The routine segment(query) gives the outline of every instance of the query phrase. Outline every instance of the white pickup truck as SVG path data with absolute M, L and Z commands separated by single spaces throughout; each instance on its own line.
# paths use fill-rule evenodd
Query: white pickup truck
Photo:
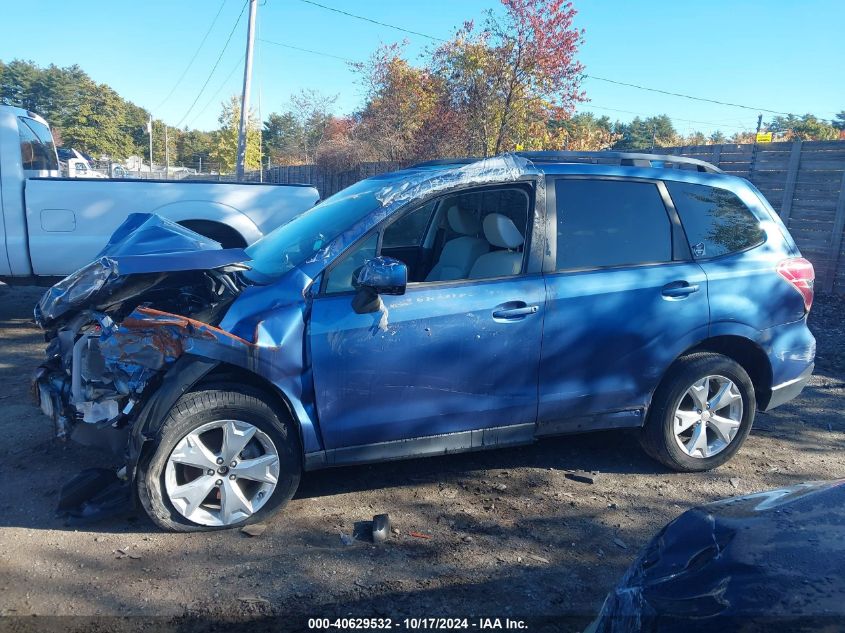
M 0 241 L 0 278 L 68 275 L 95 258 L 114 231 L 133 212 L 155 213 L 218 241 L 225 247 L 245 246 L 314 205 L 320 197 L 313 186 L 267 184 L 105 179 L 60 178 L 57 154 L 47 122 L 38 115 L 16 107 L 0 106 Z

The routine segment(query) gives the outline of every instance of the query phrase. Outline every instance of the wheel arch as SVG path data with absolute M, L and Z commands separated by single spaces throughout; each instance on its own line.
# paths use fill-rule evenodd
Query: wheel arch
M 212 200 L 186 200 L 163 205 L 151 210 L 155 213 L 180 224 L 187 222 L 211 222 L 231 228 L 238 233 L 247 244 L 251 243 L 262 237 L 262 232 L 253 220 L 237 208 Z
M 763 410 L 771 397 L 771 389 L 773 380 L 771 363 L 762 348 L 754 341 L 745 337 L 736 335 L 719 335 L 708 338 L 685 351 L 682 356 L 697 352 L 714 352 L 730 358 L 742 366 L 749 376 L 754 387 L 758 410 Z
M 155 450 L 155 438 L 166 416 L 182 395 L 207 385 L 224 381 L 229 384 L 249 386 L 267 396 L 274 410 L 286 415 L 295 428 L 300 440 L 304 464 L 305 446 L 302 422 L 297 416 L 289 398 L 280 388 L 261 376 L 245 368 L 221 361 L 185 354 L 178 359 L 165 374 L 159 385 L 145 403 L 134 424 L 130 436 L 127 457 L 127 475 L 133 481 L 139 461 Z
M 243 248 L 247 246 L 247 240 L 238 230 L 220 221 L 197 219 L 179 220 L 179 224 L 206 237 L 210 238 L 218 242 L 225 248 Z

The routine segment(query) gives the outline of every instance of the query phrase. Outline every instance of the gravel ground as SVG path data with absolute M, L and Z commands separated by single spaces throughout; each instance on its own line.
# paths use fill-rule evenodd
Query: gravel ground
M 0 287 L 0 435 L 0 616 L 117 615 L 164 616 L 188 631 L 186 614 L 213 617 L 294 614 L 307 617 L 355 615 L 414 616 L 452 615 L 511 616 L 540 615 L 568 616 L 566 629 L 579 630 L 601 604 L 602 599 L 650 536 L 669 520 L 692 506 L 730 496 L 813 480 L 845 477 L 845 422 L 840 414 L 845 394 L 845 297 L 817 297 L 810 322 L 818 341 L 817 374 L 801 397 L 769 414 L 760 414 L 748 442 L 732 462 L 711 473 L 673 474 L 645 457 L 629 431 L 556 438 L 524 448 L 306 473 L 296 498 L 255 538 L 233 531 L 189 535 L 161 533 L 146 518 L 118 519 L 79 529 L 67 527 L 52 514 L 62 482 L 83 468 L 104 463 L 103 455 L 53 440 L 51 423 L 29 401 L 29 374 L 44 353 L 41 335 L 31 322 L 31 308 L 43 289 Z M 339 533 L 352 534 L 355 523 L 387 511 L 398 530 L 381 546 L 356 541 L 344 546 Z M 564 477 L 571 468 L 597 472 L 594 485 L 576 482 Z M 67 618 L 62 626 L 90 630 L 92 625 Z M 432 538 L 413 537 L 409 532 L 420 532 Z M 148 621 L 134 620 L 145 631 Z

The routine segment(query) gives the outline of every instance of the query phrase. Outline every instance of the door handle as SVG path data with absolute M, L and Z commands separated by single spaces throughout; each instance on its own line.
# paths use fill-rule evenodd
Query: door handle
M 697 284 L 690 284 L 686 281 L 677 281 L 664 285 L 660 293 L 665 297 L 672 298 L 684 298 L 698 291 L 700 286 Z
M 492 315 L 494 319 L 507 320 L 516 320 L 521 319 L 529 315 L 537 313 L 539 309 L 537 305 L 529 305 L 522 301 L 506 302 L 498 306 L 494 309 Z

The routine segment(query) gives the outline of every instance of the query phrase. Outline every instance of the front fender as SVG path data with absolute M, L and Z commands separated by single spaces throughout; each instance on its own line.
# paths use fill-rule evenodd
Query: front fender
M 136 419 L 129 437 L 127 452 L 127 476 L 133 483 L 140 458 L 148 449 L 153 448 L 152 443 L 167 414 L 182 395 L 188 391 L 220 364 L 219 361 L 198 357 L 187 353 L 175 361 L 163 376 L 159 387 L 153 391 L 143 406 Z
M 301 315 L 288 314 L 288 337 L 274 336 L 275 345 L 267 347 L 257 345 L 219 328 L 181 316 L 139 306 L 119 327 L 101 340 L 100 348 L 108 367 L 134 390 L 151 391 L 134 423 L 127 463 L 132 475 L 150 440 L 154 438 L 166 414 L 180 397 L 222 363 L 254 375 L 277 390 L 288 406 L 301 433 L 302 444 L 307 452 L 322 448 L 313 411 L 313 395 L 302 349 L 304 326 Z M 267 323 L 261 323 L 256 328 L 259 340 Z

